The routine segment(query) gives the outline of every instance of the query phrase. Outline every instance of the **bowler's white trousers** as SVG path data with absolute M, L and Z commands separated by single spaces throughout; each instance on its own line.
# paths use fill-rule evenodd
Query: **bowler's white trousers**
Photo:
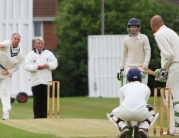
M 4 115 L 8 115 L 9 117 L 9 112 L 11 109 L 10 95 L 11 91 L 11 79 L 12 78 L 8 77 L 4 79 L 0 79 L 0 96 L 3 108 L 3 111 Z

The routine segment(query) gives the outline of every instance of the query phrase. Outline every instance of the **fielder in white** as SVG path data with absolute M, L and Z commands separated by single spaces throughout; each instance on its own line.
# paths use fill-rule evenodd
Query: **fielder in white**
M 130 68 L 138 66 L 144 67 L 144 69 L 147 69 L 148 67 L 151 55 L 151 50 L 148 38 L 146 35 L 140 33 L 141 26 L 139 20 L 136 18 L 132 18 L 128 21 L 127 26 L 127 30 L 129 34 L 129 36 L 124 39 L 124 42 L 122 56 L 120 64 L 120 73 L 117 74 L 118 81 L 119 80 L 121 75 L 125 76 Z M 142 82 L 145 84 L 149 83 L 148 82 L 148 74 L 143 74 L 142 78 Z M 124 67 L 125 69 L 125 74 L 124 71 Z M 126 69 L 125 67 L 126 64 Z
M 0 95 L 3 108 L 3 118 L 1 119 L 5 120 L 9 119 L 9 113 L 11 109 L 10 97 L 11 89 L 11 79 L 12 73 L 13 73 L 18 70 L 18 69 L 21 64 L 23 59 L 23 55 L 22 51 L 19 46 L 21 36 L 17 33 L 14 33 L 12 36 L 11 40 L 6 40 L 2 42 L 0 42 Z
M 166 71 L 168 72 L 168 76 L 167 80 L 166 85 L 167 88 L 171 88 L 172 98 L 170 106 L 170 131 L 171 135 L 179 135 L 179 37 L 176 32 L 175 32 L 169 28 L 165 25 L 164 26 L 164 22 L 161 16 L 157 15 L 155 15 L 151 20 L 151 28 L 154 33 L 154 36 L 157 43 L 159 50 L 160 48 L 161 62 L 161 69 L 159 69 L 156 71 L 160 73 L 161 71 L 161 78 L 157 78 L 158 81 L 163 81 L 163 74 L 165 74 L 164 71 Z M 165 103 L 166 107 L 167 105 L 167 100 Z
M 110 121 L 118 126 L 120 131 L 121 131 L 119 134 L 119 138 L 124 138 L 128 135 L 129 131 L 130 124 L 125 123 L 126 120 L 127 122 L 134 121 L 138 121 L 139 125 L 138 124 L 139 129 L 138 132 L 142 138 L 148 138 L 148 130 L 153 124 L 156 120 L 158 118 L 159 114 L 155 114 L 152 107 L 151 106 L 147 104 L 147 102 L 150 96 L 151 92 L 148 86 L 142 83 L 141 82 L 141 78 L 142 76 L 140 71 L 136 68 L 132 68 L 128 71 L 127 78 L 129 82 L 129 83 L 120 88 L 119 93 L 120 102 L 120 106 L 116 108 L 112 111 L 108 117 Z

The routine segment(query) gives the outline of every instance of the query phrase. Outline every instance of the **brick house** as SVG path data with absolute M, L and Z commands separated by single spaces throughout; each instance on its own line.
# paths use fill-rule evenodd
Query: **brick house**
M 57 39 L 55 35 L 54 26 L 53 21 L 56 16 L 57 16 L 58 12 L 58 4 L 57 0 L 33 0 L 33 40 L 37 38 L 38 37 L 42 37 L 45 41 L 45 48 L 50 50 L 54 50 L 57 49 Z

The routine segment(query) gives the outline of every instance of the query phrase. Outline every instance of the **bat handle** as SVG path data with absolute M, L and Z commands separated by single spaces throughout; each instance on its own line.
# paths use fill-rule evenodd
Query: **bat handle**
M 121 88 L 124 84 L 124 80 L 123 82 L 124 79 L 123 76 L 120 76 L 121 82 Z

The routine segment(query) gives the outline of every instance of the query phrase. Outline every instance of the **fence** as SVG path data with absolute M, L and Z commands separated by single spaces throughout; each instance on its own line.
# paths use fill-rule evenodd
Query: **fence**
M 124 38 L 128 35 L 91 35 L 93 36 L 88 36 L 88 81 L 89 93 L 89 97 L 118 97 L 118 91 L 120 87 L 120 83 L 117 79 L 117 71 L 119 68 L 122 50 L 123 42 Z

